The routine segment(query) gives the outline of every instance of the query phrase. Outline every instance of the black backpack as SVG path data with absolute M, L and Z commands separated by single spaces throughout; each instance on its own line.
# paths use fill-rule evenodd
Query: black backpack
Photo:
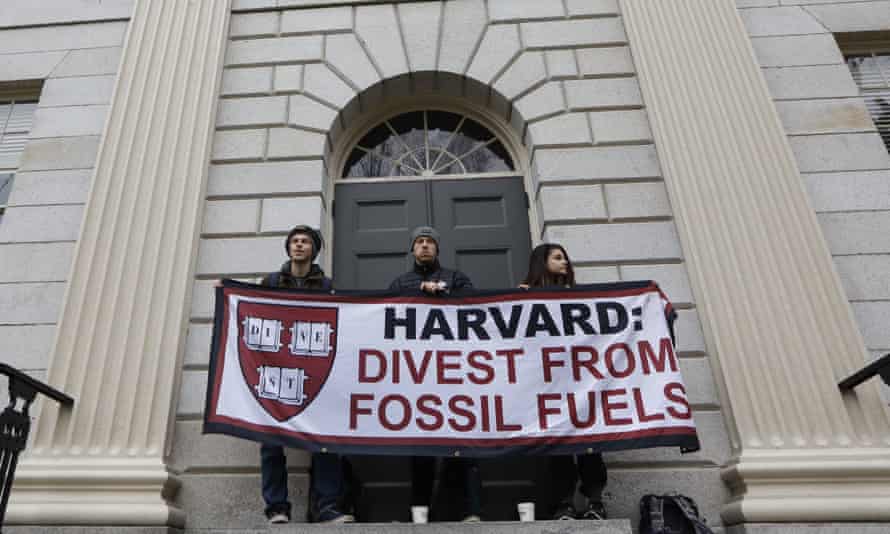
M 713 534 L 712 530 L 706 525 L 704 520 L 699 516 L 698 507 L 692 499 L 686 496 L 678 494 L 655 495 L 649 494 L 642 497 L 640 501 L 640 523 L 639 530 L 640 534 Z

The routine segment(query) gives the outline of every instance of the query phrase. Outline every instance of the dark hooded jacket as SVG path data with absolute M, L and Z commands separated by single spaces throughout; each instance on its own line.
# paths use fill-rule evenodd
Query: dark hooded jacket
M 415 292 L 420 292 L 420 284 L 424 281 L 443 281 L 447 284 L 444 294 L 452 294 L 473 289 L 473 285 L 468 276 L 460 271 L 442 268 L 437 259 L 432 264 L 424 265 L 415 262 L 414 269 L 397 277 L 389 286 L 390 291 L 402 293 Z
M 330 291 L 333 288 L 331 278 L 326 277 L 324 271 L 316 264 L 312 264 L 309 273 L 304 277 L 296 277 L 291 272 L 291 261 L 286 261 L 281 267 L 279 271 L 268 275 L 263 278 L 262 283 L 263 286 Z

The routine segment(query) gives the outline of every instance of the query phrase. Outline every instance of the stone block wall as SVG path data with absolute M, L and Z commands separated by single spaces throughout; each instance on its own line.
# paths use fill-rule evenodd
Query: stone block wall
M 858 32 L 890 32 L 890 1 L 880 0 L 851 2 L 816 0 L 737 0 L 737 4 L 799 166 L 804 182 L 866 344 L 873 357 L 890 352 L 890 215 L 890 155 L 878 134 L 843 57 L 844 51 L 838 44 L 838 37 L 855 38 Z
M 21 156 L 5 211 L 0 217 L 0 361 L 45 381 L 47 368 L 88 193 L 120 59 L 132 0 L 119 0 L 108 4 L 97 0 L 82 0 L 75 10 L 69 0 L 46 0 L 39 3 L 10 0 L 0 3 L 0 91 L 38 101 L 28 141 Z M 8 398 L 6 377 L 0 377 L 0 404 L 6 406 Z
M 635 516 L 636 499 L 644 492 L 679 490 L 694 496 L 713 523 L 726 496 L 717 471 L 729 455 L 723 419 L 697 314 L 622 20 L 618 0 L 457 0 L 384 3 L 376 0 L 235 0 L 222 84 L 171 462 L 185 473 L 180 499 L 192 527 L 262 526 L 255 444 L 231 438 L 200 435 L 211 322 L 213 281 L 222 276 L 252 281 L 280 263 L 284 232 L 298 220 L 332 231 L 333 170 L 329 166 L 349 127 L 378 106 L 426 92 L 490 110 L 523 143 L 534 240 L 563 242 L 578 265 L 579 280 L 586 282 L 650 278 L 658 280 L 679 309 L 680 356 L 704 446 L 700 453 L 683 456 L 668 450 L 626 452 L 607 456 L 612 473 L 607 504 L 613 517 Z M 36 82 L 39 107 L 0 229 L 0 359 L 41 378 L 46 367 L 101 135 L 113 89 L 132 0 L 7 0 L 0 4 L 0 89 Z M 867 346 L 875 356 L 890 351 L 890 160 L 859 97 L 837 42 L 838 34 L 890 31 L 890 0 L 736 0 L 743 18 Z M 292 490 L 299 517 L 305 494 L 306 455 L 291 450 Z M 427 84 L 420 72 L 443 72 L 442 85 Z
M 465 0 L 387 3 L 358 1 L 327 7 L 320 1 L 235 0 L 233 8 L 208 188 L 173 450 L 174 464 L 184 471 L 184 495 L 193 495 L 192 486 L 244 487 L 244 506 L 188 517 L 190 527 L 261 526 L 257 446 L 229 438 L 200 435 L 213 303 L 213 281 L 221 276 L 254 281 L 284 260 L 282 243 L 288 227 L 299 222 L 320 226 L 329 236 L 332 231 L 333 157 L 342 147 L 346 131 L 373 111 L 426 94 L 487 110 L 524 146 L 526 185 L 532 204 L 532 240 L 563 242 L 577 266 L 581 282 L 656 278 L 679 309 L 679 353 L 703 444 L 702 452 L 684 456 L 673 450 L 631 451 L 607 456 L 612 473 L 606 504 L 614 517 L 634 517 L 642 493 L 676 490 L 695 496 L 709 520 L 719 523 L 719 509 L 726 495 L 717 471 L 729 456 L 723 418 L 668 201 L 617 0 Z M 305 455 L 292 451 L 292 476 L 304 483 Z M 208 507 L 183 496 L 183 507 Z
M 131 4 L 130 0 L 105 3 L 92 0 L 79 2 L 81 9 L 72 9 L 72 3 L 64 0 L 36 3 L 11 0 L 0 5 L 0 89 L 27 86 L 35 87 L 33 96 L 39 100 L 30 135 L 15 176 L 7 210 L 0 219 L 0 360 L 40 378 L 44 377 L 67 280 L 100 139 L 112 94 Z

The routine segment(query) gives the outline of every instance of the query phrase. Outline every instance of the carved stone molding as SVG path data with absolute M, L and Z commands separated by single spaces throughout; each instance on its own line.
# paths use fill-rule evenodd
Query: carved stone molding
M 230 0 L 136 0 L 112 104 L 110 108 L 48 372 L 48 382 L 76 398 L 74 410 L 62 411 L 48 402 L 41 410 L 29 452 L 20 464 L 7 518 L 11 524 L 184 525 L 184 514 L 171 504 L 178 483 L 165 464 L 167 443 L 172 422 L 196 251 L 220 76 L 230 10 Z
M 722 473 L 734 496 L 723 509 L 724 522 L 889 520 L 890 436 L 887 414 L 873 383 L 842 396 L 836 381 L 864 364 L 866 351 L 850 309 L 744 27 L 733 0 L 622 0 L 623 16 L 699 310 L 732 441 L 734 458 Z

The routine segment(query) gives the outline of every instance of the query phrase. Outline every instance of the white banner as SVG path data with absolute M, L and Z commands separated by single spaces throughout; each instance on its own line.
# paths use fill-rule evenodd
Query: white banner
M 674 311 L 654 282 L 606 284 L 563 290 L 509 290 L 443 298 L 391 296 L 378 293 L 314 293 L 268 288 L 227 281 L 218 290 L 204 432 L 221 432 L 256 440 L 335 452 L 491 456 L 512 452 L 563 453 L 672 445 L 694 450 L 699 445 L 673 345 L 671 327 Z

